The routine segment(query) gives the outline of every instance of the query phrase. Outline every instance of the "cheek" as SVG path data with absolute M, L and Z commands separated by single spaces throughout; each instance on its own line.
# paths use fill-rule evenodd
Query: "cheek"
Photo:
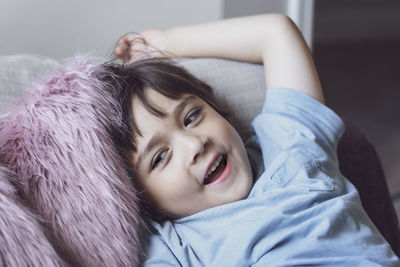
M 240 145 L 243 143 L 240 136 L 239 135 L 235 129 L 225 120 L 221 121 L 221 120 L 217 122 L 214 129 L 219 129 L 219 131 L 214 131 L 217 133 L 218 133 L 220 139 L 225 142 L 230 142 L 228 143 L 236 145 Z
M 155 174 L 148 177 L 148 181 L 144 185 L 146 191 L 151 197 L 158 205 L 163 206 L 167 205 L 172 202 L 180 200 L 188 196 L 192 195 L 197 189 L 194 185 L 194 183 L 190 183 L 190 179 L 185 171 L 181 166 L 177 166 L 174 162 L 169 162 L 173 164 L 171 164 L 161 172 Z

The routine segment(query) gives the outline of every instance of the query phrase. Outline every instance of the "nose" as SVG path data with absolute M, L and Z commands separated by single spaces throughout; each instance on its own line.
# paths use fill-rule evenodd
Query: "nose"
M 196 163 L 197 159 L 205 152 L 209 144 L 209 140 L 207 138 L 194 134 L 186 133 L 184 134 L 179 134 L 177 140 L 179 145 L 181 146 L 183 154 L 189 164 L 193 164 Z

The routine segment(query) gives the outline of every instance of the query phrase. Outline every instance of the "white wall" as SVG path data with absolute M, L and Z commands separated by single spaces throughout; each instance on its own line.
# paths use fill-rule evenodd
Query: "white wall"
M 266 13 L 285 13 L 286 9 L 286 0 L 245 0 L 247 1 L 241 0 L 224 0 L 224 17 L 233 17 L 251 15 Z M 295 0 L 298 1 L 300 0 Z
M 270 12 L 279 12 L 286 13 L 292 16 L 305 34 L 306 39 L 311 45 L 312 27 L 312 14 L 313 0 L 115 0 L 111 1 L 97 0 L 0 0 L 0 55 L 24 53 L 32 53 L 44 55 L 59 59 L 71 57 L 77 53 L 92 53 L 102 57 L 109 56 L 118 37 L 129 31 L 140 31 L 151 28 L 166 28 L 179 25 L 190 24 L 219 20 L 224 17 L 240 16 Z
M 79 52 L 91 52 L 100 56 L 105 56 L 112 51 L 113 46 L 118 37 L 129 31 L 140 31 L 150 28 L 165 28 L 185 24 L 198 23 L 220 19 L 222 15 L 222 0 L 203 0 L 199 1 L 177 0 L 121 0 L 105 1 L 97 0 L 0 0 L 0 55 L 20 53 L 36 53 L 60 59 L 70 57 Z
M 304 37 L 309 46 L 312 47 L 313 33 L 314 5 L 314 0 L 246 0 L 248 1 L 240 0 L 225 0 L 223 9 L 224 17 L 233 17 L 266 13 L 284 13 L 293 19 L 303 34 Z

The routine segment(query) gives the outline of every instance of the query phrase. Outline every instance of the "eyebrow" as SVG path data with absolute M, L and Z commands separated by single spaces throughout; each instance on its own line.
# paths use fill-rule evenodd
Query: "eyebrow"
M 157 134 L 153 136 L 143 151 L 144 152 L 139 153 L 137 164 L 141 164 L 140 163 L 146 155 L 156 147 L 161 141 L 161 135 Z M 174 117 L 178 117 L 183 111 L 188 104 L 192 101 L 196 100 L 196 96 L 192 95 L 189 96 L 185 97 L 184 97 L 182 101 L 175 107 L 173 111 Z

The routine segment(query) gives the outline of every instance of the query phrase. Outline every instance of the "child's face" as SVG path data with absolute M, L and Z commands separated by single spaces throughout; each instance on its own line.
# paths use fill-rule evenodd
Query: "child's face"
M 168 213 L 178 217 L 182 217 L 190 215 L 205 209 L 245 198 L 250 191 L 253 182 L 250 164 L 242 140 L 232 126 L 208 104 L 200 98 L 192 95 L 185 95 L 179 100 L 170 99 L 151 89 L 147 90 L 148 98 L 153 105 L 168 115 L 162 118 L 151 114 L 138 99 L 134 97 L 132 107 L 135 121 L 143 136 L 137 136 L 137 145 L 138 149 L 133 158 L 139 174 L 139 182 L 155 205 Z

